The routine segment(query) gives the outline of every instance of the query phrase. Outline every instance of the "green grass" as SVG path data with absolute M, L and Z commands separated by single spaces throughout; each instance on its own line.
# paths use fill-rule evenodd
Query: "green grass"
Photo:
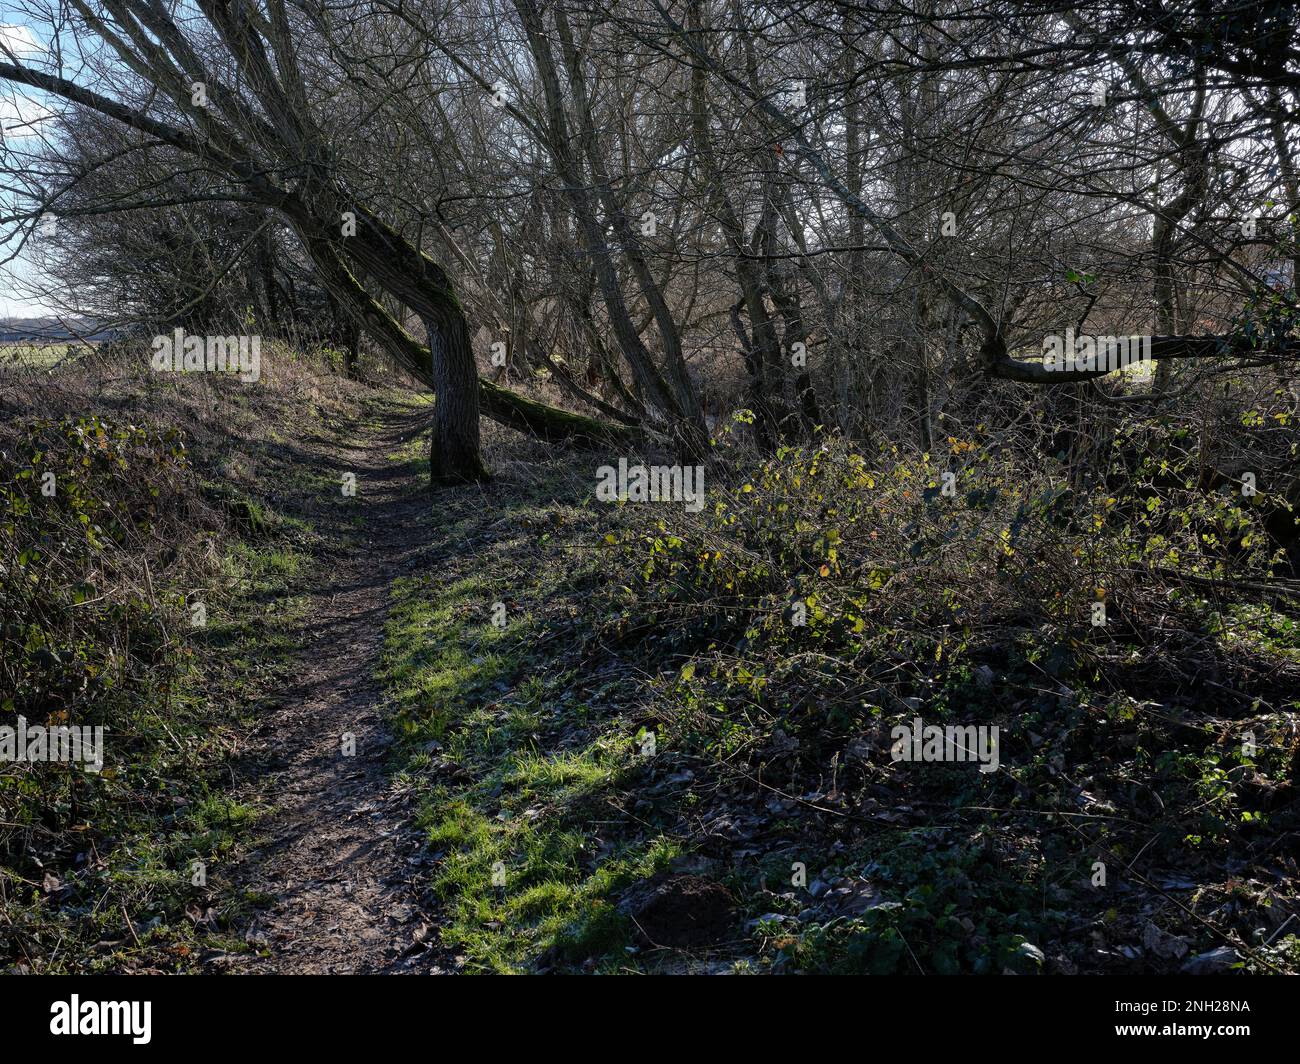
M 36 368 L 50 368 L 66 357 L 71 349 L 71 345 L 64 343 L 52 343 L 35 345 L 13 344 L 0 344 L 0 369 L 12 366 Z
M 173 805 L 130 817 L 118 825 L 118 844 L 106 853 L 102 870 L 77 885 L 92 894 L 101 880 L 130 915 L 136 934 L 89 958 L 72 949 L 48 971 L 88 972 L 148 969 L 198 971 L 200 954 L 209 951 L 238 952 L 249 947 L 213 926 L 196 927 L 189 915 L 214 906 L 228 922 L 247 906 L 248 900 L 217 892 L 213 879 L 197 884 L 193 880 L 201 865 L 205 879 L 251 844 L 262 809 L 233 799 L 224 789 L 228 779 L 222 770 L 233 734 L 249 726 L 260 700 L 272 690 L 298 651 L 306 600 L 296 594 L 306 578 L 310 558 L 290 546 L 259 550 L 234 540 L 219 559 L 225 589 L 209 598 L 208 628 L 193 630 L 194 665 L 173 695 L 167 716 L 157 715 L 157 727 L 164 730 L 146 757 L 127 769 L 140 786 L 164 788 Z M 103 907 L 81 916 L 76 931 L 78 938 L 119 939 L 123 911 Z M 181 743 L 179 752 L 167 739 Z
M 436 583 L 430 578 L 401 578 L 393 584 L 394 605 L 388 618 L 384 677 L 396 707 L 398 734 L 410 740 L 442 739 L 460 703 L 506 673 L 513 662 L 503 630 L 489 624 L 491 609 L 485 577 L 475 576 L 458 580 L 442 589 L 436 600 L 427 593 Z M 462 639 L 461 634 L 473 628 L 473 636 Z
M 90 858 L 59 871 L 60 890 L 48 894 L 16 869 L 0 871 L 5 890 L 4 918 L 22 935 L 10 962 L 50 973 L 199 970 L 201 954 L 212 949 L 231 953 L 245 948 L 204 916 L 210 907 L 229 919 L 249 903 L 219 891 L 211 874 L 249 845 L 261 810 L 231 799 L 224 767 L 235 736 L 247 727 L 260 701 L 276 688 L 298 649 L 306 601 L 297 593 L 309 575 L 310 557 L 296 544 L 276 541 L 255 546 L 231 536 L 218 556 L 212 586 L 198 593 L 169 592 L 165 600 L 175 606 L 168 625 L 179 637 L 169 654 L 168 679 L 117 699 L 109 735 L 109 762 L 98 777 L 87 776 L 80 789 L 82 826 L 65 817 L 70 833 L 81 835 Z M 189 598 L 205 605 L 207 626 L 190 628 Z M 264 510 L 268 527 L 288 527 L 293 523 Z M 8 795 L 6 815 L 23 817 L 21 802 L 16 808 Z M 49 810 L 31 812 L 48 823 Z
M 430 440 L 430 432 L 421 432 L 393 451 L 386 455 L 387 460 L 395 465 L 402 475 L 411 475 L 426 476 L 428 471 Z
M 569 674 L 545 675 L 531 648 L 540 628 L 527 609 L 513 611 L 504 630 L 490 624 L 494 585 L 483 573 L 447 581 L 445 577 L 401 579 L 393 585 L 382 677 L 393 701 L 398 733 L 404 738 L 403 776 L 422 790 L 419 820 L 439 861 L 432 884 L 450 916 L 442 941 L 465 958 L 465 971 L 520 972 L 539 967 L 610 971 L 638 966 L 631 924 L 616 908 L 616 897 L 624 887 L 664 869 L 678 849 L 658 831 L 612 832 L 608 845 L 597 844 L 596 836 L 622 817 L 612 803 L 638 770 L 631 742 L 613 721 L 609 731 L 588 733 L 586 709 L 562 698 Z M 563 751 L 549 748 L 557 733 L 572 737 L 579 730 L 588 737 Z M 465 772 L 469 782 L 453 786 L 438 781 L 452 764 Z

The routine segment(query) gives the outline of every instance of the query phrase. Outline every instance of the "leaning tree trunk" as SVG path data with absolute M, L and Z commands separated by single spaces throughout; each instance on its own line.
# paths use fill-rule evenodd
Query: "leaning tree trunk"
M 360 379 L 360 358 L 361 326 L 357 320 L 348 315 L 346 320 L 347 328 L 347 345 L 345 357 L 345 375 L 347 379 L 355 381 Z
M 425 322 L 430 347 L 435 401 L 435 412 L 430 457 L 430 479 L 434 486 L 464 483 L 487 479 L 488 475 L 480 456 L 479 399 L 479 381 L 465 317 L 456 309 L 449 309 L 437 319 L 427 318 Z

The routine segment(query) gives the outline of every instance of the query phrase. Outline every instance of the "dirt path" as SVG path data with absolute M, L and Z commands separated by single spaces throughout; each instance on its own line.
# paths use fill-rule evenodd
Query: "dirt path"
M 212 969 L 242 973 L 439 973 L 422 884 L 426 859 L 409 819 L 409 797 L 394 790 L 386 769 L 390 740 L 383 723 L 383 695 L 375 676 L 382 645 L 390 582 L 410 569 L 420 536 L 415 519 L 431 505 L 417 473 L 391 458 L 392 452 L 417 435 L 425 417 L 384 407 L 378 432 L 352 445 L 324 439 L 306 445 L 322 472 L 357 474 L 356 498 L 331 503 L 317 521 L 328 543 L 311 588 L 303 653 L 294 682 L 250 738 L 251 747 L 241 762 L 241 793 L 274 809 L 256 828 L 264 844 L 227 873 L 238 888 L 269 900 L 239 930 L 256 952 L 220 955 L 211 961 Z M 355 736 L 355 756 L 343 756 L 345 733 Z

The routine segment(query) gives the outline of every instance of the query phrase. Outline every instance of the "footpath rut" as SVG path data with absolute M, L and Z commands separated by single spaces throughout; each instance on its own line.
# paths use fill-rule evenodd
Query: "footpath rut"
M 426 856 L 410 821 L 410 797 L 394 789 L 388 773 L 390 739 L 383 722 L 383 694 L 377 679 L 390 583 L 411 570 L 422 537 L 417 518 L 430 507 L 420 474 L 390 456 L 419 433 L 425 417 L 384 407 L 376 430 L 357 443 L 323 438 L 303 444 L 310 461 L 341 484 L 344 472 L 356 473 L 356 496 L 325 506 L 317 525 L 328 542 L 309 589 L 302 652 L 290 683 L 250 737 L 240 760 L 239 797 L 272 809 L 254 830 L 261 844 L 230 869 L 212 871 L 256 899 L 254 912 L 237 931 L 254 948 L 248 953 L 222 953 L 209 959 L 210 970 L 243 973 L 391 973 L 436 974 L 444 971 L 425 898 Z M 355 755 L 344 756 L 344 735 L 355 736 Z

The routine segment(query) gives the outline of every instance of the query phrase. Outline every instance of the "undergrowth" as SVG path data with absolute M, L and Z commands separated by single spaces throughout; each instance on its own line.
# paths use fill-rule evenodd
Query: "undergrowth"
M 293 661 L 302 609 L 296 594 L 309 570 L 315 535 L 301 519 L 281 512 L 263 493 L 268 485 L 234 467 L 252 451 L 195 449 L 196 439 L 205 444 L 203 393 L 183 392 L 128 414 L 104 394 L 88 400 L 59 390 L 62 378 L 44 392 L 36 386 L 30 404 L 68 412 L 5 421 L 0 446 L 0 728 L 102 727 L 102 766 L 6 758 L 0 765 L 0 967 L 31 972 L 195 971 L 206 951 L 242 948 L 228 939 L 225 915 L 240 902 L 218 896 L 206 873 L 247 843 L 258 812 L 230 796 L 229 755 L 259 704 Z
M 701 514 L 676 506 L 595 506 L 589 477 L 499 487 L 513 512 L 490 520 L 458 507 L 444 534 L 486 544 L 471 562 L 442 553 L 433 576 L 395 586 L 386 675 L 410 742 L 406 773 L 422 789 L 437 892 L 450 911 L 442 939 L 470 970 L 677 970 L 923 972 L 1293 971 L 1300 951 L 1294 890 L 1300 650 L 1291 563 L 1272 533 L 1286 497 L 1242 492 L 1238 483 L 1207 490 L 1190 458 L 1148 459 L 1116 447 L 1125 474 L 1079 484 L 974 439 L 952 439 L 941 454 L 863 454 L 838 441 L 783 451 L 713 489 Z M 1000 767 L 893 760 L 895 729 L 917 722 L 999 728 Z M 494 603 L 506 605 L 504 628 L 492 625 Z

